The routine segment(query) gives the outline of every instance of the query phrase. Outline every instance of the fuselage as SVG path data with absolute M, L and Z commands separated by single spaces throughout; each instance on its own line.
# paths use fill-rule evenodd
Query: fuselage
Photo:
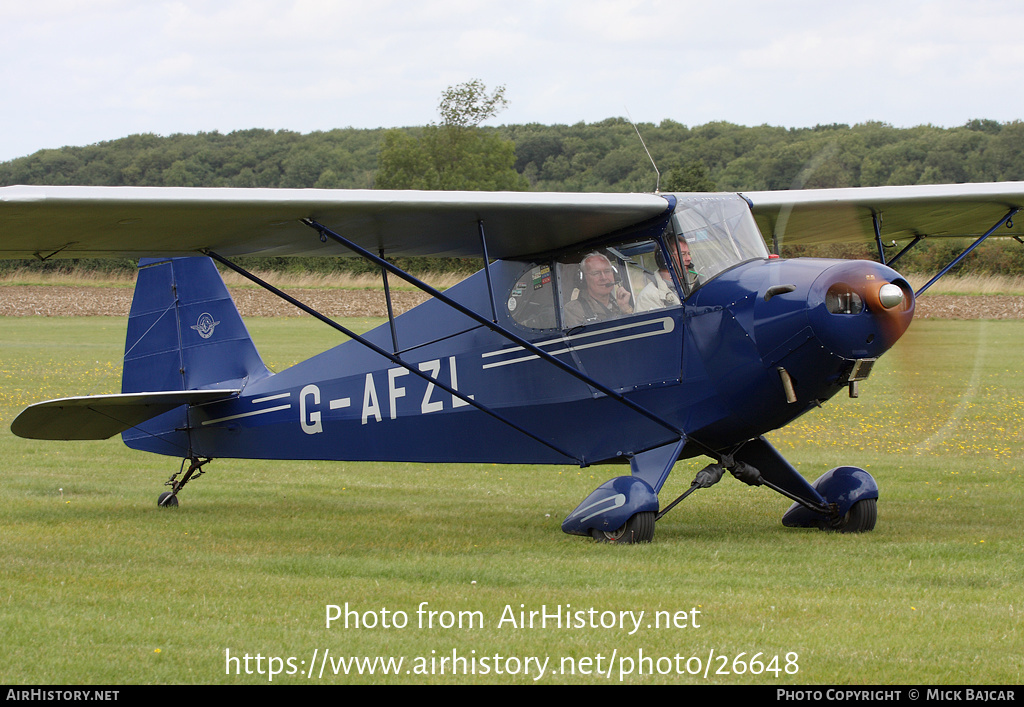
M 497 261 L 489 266 L 490 284 L 482 271 L 444 293 L 455 301 L 496 321 L 495 329 L 482 326 L 434 299 L 367 333 L 370 342 L 397 355 L 405 365 L 396 364 L 353 340 L 278 373 L 247 382 L 237 399 L 189 409 L 187 425 L 168 435 L 200 456 L 404 461 L 591 464 L 612 461 L 669 443 L 683 431 L 689 441 L 685 454 L 722 451 L 782 426 L 862 377 L 908 326 L 913 313 L 913 294 L 902 278 L 888 267 L 863 261 L 770 258 L 740 202 L 696 206 L 713 215 L 703 224 L 692 209 L 588 248 L 521 261 Z M 679 296 L 646 310 L 640 292 L 659 278 Z M 582 373 L 577 378 L 502 335 L 506 329 Z M 676 239 L 688 241 L 694 264 L 665 266 Z M 897 304 L 881 305 L 877 289 L 894 283 L 903 295 Z M 644 416 L 593 386 L 596 381 L 651 413 Z M 142 435 L 128 443 L 159 453 L 158 444 Z M 615 277 L 615 287 L 599 286 L 587 282 L 590 277 Z M 606 296 L 619 293 L 618 305 Z

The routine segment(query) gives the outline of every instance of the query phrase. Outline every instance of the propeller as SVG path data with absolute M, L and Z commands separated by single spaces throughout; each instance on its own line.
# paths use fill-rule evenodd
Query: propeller
M 850 261 L 827 271 L 833 273 L 834 280 L 828 287 L 825 298 L 826 309 L 833 314 L 861 314 L 865 308 L 878 324 L 884 344 L 887 348 L 893 345 L 907 329 L 912 319 L 915 306 L 915 300 L 912 288 L 899 274 L 887 267 L 870 261 Z

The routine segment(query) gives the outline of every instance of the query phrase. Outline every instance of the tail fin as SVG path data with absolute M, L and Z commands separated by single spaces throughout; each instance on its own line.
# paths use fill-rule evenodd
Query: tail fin
M 270 375 L 255 347 L 233 301 L 211 259 L 204 257 L 189 257 L 164 260 L 142 260 L 129 317 L 122 383 L 123 393 L 187 390 L 206 388 L 242 388 L 247 381 Z
M 271 375 L 261 358 L 212 260 L 206 257 L 186 257 L 158 260 L 142 260 L 129 316 L 122 379 L 122 393 L 129 393 L 215 389 L 242 389 L 248 382 Z M 123 432 L 123 440 L 129 447 L 181 457 L 189 449 L 187 407 L 183 406 Z

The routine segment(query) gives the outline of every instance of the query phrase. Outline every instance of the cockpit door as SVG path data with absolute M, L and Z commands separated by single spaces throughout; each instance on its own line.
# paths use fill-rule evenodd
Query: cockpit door
M 645 239 L 614 244 L 593 250 L 565 254 L 556 264 L 560 305 L 560 320 L 566 347 L 578 368 L 589 376 L 621 392 L 625 392 L 678 382 L 680 377 L 682 344 L 682 297 L 677 280 L 666 263 L 661 239 Z

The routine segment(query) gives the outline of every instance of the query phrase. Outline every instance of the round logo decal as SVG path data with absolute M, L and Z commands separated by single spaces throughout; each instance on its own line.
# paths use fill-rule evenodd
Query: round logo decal
M 191 326 L 202 338 L 207 339 L 213 335 L 215 327 L 221 323 L 215 320 L 209 313 L 202 313 L 199 318 L 196 325 Z

